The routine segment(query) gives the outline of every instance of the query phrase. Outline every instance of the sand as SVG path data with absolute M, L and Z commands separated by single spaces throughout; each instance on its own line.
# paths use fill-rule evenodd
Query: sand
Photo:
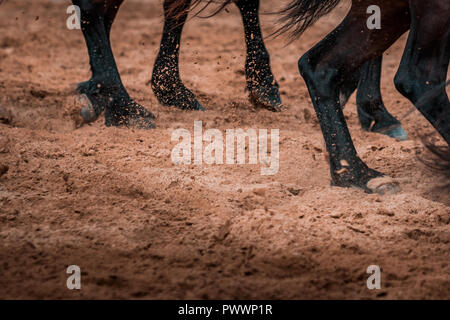
M 73 91 L 75 84 L 90 77 L 86 47 L 80 31 L 66 29 L 68 1 L 6 1 L 0 8 L 0 298 L 76 299 L 81 298 L 210 299 L 411 299 L 450 298 L 450 200 L 448 192 L 440 190 L 441 179 L 421 163 L 420 157 L 425 155 L 419 135 L 434 131 L 417 111 L 402 121 L 411 140 L 399 142 L 384 136 L 362 131 L 357 120 L 354 96 L 344 111 L 358 152 L 367 164 L 398 180 L 402 191 L 393 195 L 369 195 L 360 190 L 331 187 L 323 139 L 304 83 L 297 71 L 297 59 L 338 23 L 345 11 L 344 5 L 290 45 L 285 37 L 267 40 L 274 73 L 279 82 L 286 110 L 280 113 L 254 109 L 247 100 L 243 71 L 245 54 L 241 21 L 235 7 L 211 19 L 193 19 L 186 25 L 181 52 L 181 76 L 208 110 L 204 112 L 187 112 L 159 105 L 148 83 L 158 49 L 162 24 L 161 1 L 127 0 L 122 7 L 112 32 L 112 43 L 123 81 L 130 95 L 156 115 L 156 129 L 149 131 L 106 128 L 102 118 L 93 124 L 80 126 L 78 119 L 79 105 Z M 192 131 L 195 120 L 203 121 L 204 128 L 280 129 L 280 166 L 277 175 L 261 176 L 259 165 L 174 165 L 171 160 L 173 129 L 184 128 Z M 382 91 L 387 108 L 400 119 L 413 105 L 395 90 L 392 82 L 407 38 L 403 37 L 386 53 L 383 68 Z M 369 290 L 366 285 L 368 265 L 379 265 L 382 272 L 381 290 Z M 70 264 L 81 267 L 81 290 L 68 290 L 66 269 Z M 273 16 L 262 16 L 265 35 L 272 30 Z M 263 0 L 263 10 L 270 10 L 277 1 Z

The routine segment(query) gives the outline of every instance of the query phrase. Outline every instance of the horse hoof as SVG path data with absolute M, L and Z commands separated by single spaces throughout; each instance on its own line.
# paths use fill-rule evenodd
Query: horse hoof
M 98 117 L 95 111 L 94 107 L 92 103 L 86 94 L 80 94 L 78 98 L 82 106 L 80 113 L 82 118 L 85 123 L 90 123 L 95 121 Z
M 75 93 L 82 94 L 89 91 L 90 83 L 90 81 L 84 81 L 86 82 L 74 83 L 72 85 L 73 89 Z
M 404 141 L 408 140 L 408 135 L 404 129 L 399 125 L 400 126 L 396 126 L 388 128 L 379 131 L 377 132 L 388 136 L 392 138 L 396 139 L 400 141 Z
M 186 109 L 197 111 L 206 111 L 206 107 L 205 109 L 195 98 L 195 100 L 192 104 L 192 107 Z
M 384 177 L 375 178 L 370 180 L 367 184 L 367 188 L 372 192 L 374 193 L 378 193 L 380 195 L 390 195 L 395 194 L 401 191 L 401 189 L 398 182 L 389 177 L 384 176 Z
M 123 127 L 131 129 L 148 130 L 153 129 L 157 126 L 152 122 L 152 118 L 150 116 L 144 117 L 123 117 L 122 119 L 115 117 L 112 119 L 109 118 L 111 117 L 105 116 L 105 126 L 108 127 Z
M 284 110 L 285 110 L 285 108 L 282 104 L 280 97 L 277 95 L 273 97 L 262 97 L 261 95 L 250 92 L 249 94 L 249 98 L 250 102 L 254 107 L 259 108 L 265 109 L 274 112 L 280 112 Z
M 146 130 L 155 128 L 153 121 L 155 117 L 152 113 L 142 106 L 135 102 L 131 100 L 128 104 L 122 107 L 114 112 L 110 109 L 105 111 L 105 126 L 110 127 L 114 126 L 117 127 L 123 127 Z

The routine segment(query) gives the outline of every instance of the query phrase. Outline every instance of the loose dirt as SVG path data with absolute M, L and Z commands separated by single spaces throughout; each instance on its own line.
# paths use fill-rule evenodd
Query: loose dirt
M 211 19 L 192 19 L 185 27 L 181 53 L 181 76 L 208 110 L 204 112 L 185 112 L 159 105 L 148 83 L 158 49 L 162 24 L 161 1 L 127 0 L 120 11 L 112 32 L 112 44 L 123 81 L 131 96 L 157 115 L 156 129 L 149 131 L 106 128 L 102 118 L 91 125 L 80 126 L 78 119 L 79 106 L 73 91 L 75 84 L 90 77 L 87 51 L 80 31 L 66 29 L 68 1 L 9 1 L 0 5 L 0 298 L 48 298 L 257 299 L 340 298 L 349 299 L 450 298 L 450 200 L 448 192 L 438 189 L 442 181 L 421 163 L 420 157 L 426 155 L 419 139 L 421 134 L 434 131 L 417 111 L 402 122 L 411 139 L 404 143 L 361 130 L 356 116 L 355 99 L 351 99 L 344 111 L 359 154 L 368 165 L 397 179 L 402 190 L 394 195 L 369 195 L 360 190 L 331 187 L 323 140 L 306 87 L 297 70 L 297 59 L 339 22 L 346 10 L 344 5 L 288 46 L 286 37 L 267 40 L 274 72 L 280 84 L 286 111 L 278 113 L 254 109 L 247 100 L 243 70 L 245 55 L 242 24 L 236 9 L 232 8 Z M 280 169 L 275 176 L 261 176 L 259 165 L 174 165 L 171 160 L 171 133 L 178 128 L 193 130 L 194 120 L 201 120 L 206 128 L 280 129 Z M 393 80 L 407 38 L 403 37 L 386 52 L 383 69 L 382 92 L 387 108 L 400 119 L 412 105 L 394 89 Z M 67 290 L 66 267 L 77 264 L 82 270 L 82 290 Z M 382 290 L 367 290 L 368 265 L 379 265 L 382 271 Z M 265 15 L 262 19 L 265 35 L 272 30 L 274 17 Z M 272 10 L 279 1 L 263 0 L 263 11 Z

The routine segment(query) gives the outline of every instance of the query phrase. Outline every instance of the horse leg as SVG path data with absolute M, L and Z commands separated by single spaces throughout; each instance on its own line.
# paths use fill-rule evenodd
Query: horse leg
M 382 56 L 368 61 L 360 68 L 352 73 L 342 84 L 340 90 L 340 102 L 343 109 L 348 100 L 355 90 L 358 89 L 356 98 L 357 102 L 357 108 L 358 116 L 362 129 L 371 132 L 377 132 L 402 141 L 407 140 L 408 137 L 405 131 L 401 126 L 400 122 L 387 111 L 382 100 L 380 89 L 381 68 L 382 62 Z
M 406 132 L 402 127 L 400 121 L 390 114 L 385 107 L 382 98 L 380 90 L 380 85 L 382 62 L 382 55 L 365 63 L 361 70 L 361 74 L 356 98 L 358 115 L 362 128 L 367 131 L 380 133 L 399 140 L 404 141 L 408 139 L 408 136 Z
M 270 56 L 265 46 L 260 26 L 259 17 L 259 12 L 260 0 L 237 0 L 235 3 L 239 9 L 242 16 L 244 28 L 247 53 L 245 68 L 247 86 L 251 103 L 256 107 L 261 107 L 273 111 L 282 111 L 282 103 L 279 91 L 279 86 L 272 73 L 270 65 Z
M 332 185 L 344 187 L 357 187 L 369 192 L 395 191 L 396 187 L 394 184 L 387 184 L 376 188 L 371 186 L 371 179 L 383 176 L 383 174 L 368 167 L 358 156 L 350 135 L 341 107 L 340 101 L 341 85 L 350 78 L 352 73 L 359 70 L 365 62 L 380 56 L 383 52 L 409 28 L 409 22 L 408 3 L 402 1 L 362 0 L 353 3 L 353 7 L 342 23 L 322 41 L 304 55 L 299 61 L 299 69 L 307 85 L 322 131 L 329 156 Z M 374 4 L 380 6 L 382 10 L 382 30 L 368 30 L 366 24 L 367 15 L 366 13 L 367 7 Z
M 105 24 L 105 16 L 110 8 L 115 6 L 118 8 L 123 0 L 113 0 L 107 2 L 103 0 L 73 0 L 74 5 L 79 6 L 81 11 L 81 28 L 87 45 L 92 73 L 92 77 L 88 88 L 83 88 L 82 101 L 85 104 L 82 109 L 82 115 L 85 121 L 88 122 L 95 120 L 99 115 L 104 106 L 105 112 L 105 125 L 110 126 L 131 126 L 145 129 L 154 127 L 152 120 L 154 117 L 149 111 L 132 100 L 123 85 L 119 74 L 111 48 Z
M 159 102 L 166 106 L 172 106 L 186 110 L 205 110 L 201 104 L 197 100 L 192 92 L 184 86 L 181 80 L 179 70 L 179 55 L 181 36 L 183 28 L 187 18 L 191 0 L 186 0 L 176 7 L 178 12 L 172 12 L 172 6 L 176 0 L 165 0 L 163 5 L 165 17 L 163 33 L 159 53 L 155 62 L 151 83 L 153 91 Z
M 410 0 L 411 18 L 411 29 L 402 60 L 394 81 L 398 90 L 414 104 L 417 108 L 437 130 L 449 145 L 450 143 L 450 103 L 446 92 L 445 85 L 450 56 L 450 14 L 450 2 L 433 0 L 428 1 Z
M 111 28 L 120 6 L 124 0 L 120 0 L 115 2 L 111 5 L 106 7 L 104 13 L 104 18 L 103 20 L 106 32 L 109 45 L 110 45 L 110 34 Z M 96 85 L 99 81 L 98 80 L 102 75 L 93 73 L 91 78 L 87 81 L 79 83 L 77 86 L 76 91 L 80 94 L 84 94 L 97 91 Z M 101 104 L 97 104 L 92 107 L 99 109 L 92 113 L 86 113 L 86 115 L 89 119 L 85 118 L 85 122 L 90 122 L 95 121 L 100 114 L 104 111 L 105 104 L 103 103 Z M 93 77 L 96 76 L 97 78 Z

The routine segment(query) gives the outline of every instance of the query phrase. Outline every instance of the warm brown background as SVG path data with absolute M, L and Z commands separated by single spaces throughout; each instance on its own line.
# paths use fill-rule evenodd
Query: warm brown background
M 296 64 L 298 58 L 337 24 L 346 7 L 341 8 L 307 32 L 302 38 L 287 46 L 285 38 L 267 41 L 274 72 L 280 83 L 283 98 L 288 110 L 279 114 L 253 109 L 247 102 L 243 72 L 244 50 L 242 25 L 235 9 L 209 20 L 194 19 L 188 23 L 182 45 L 182 77 L 208 109 L 205 113 L 184 112 L 158 105 L 147 83 L 158 48 L 162 23 L 160 1 L 125 1 L 113 30 L 112 43 L 123 80 L 131 95 L 157 115 L 157 129 L 148 132 L 105 128 L 102 120 L 75 130 L 76 99 L 72 94 L 74 84 L 89 78 L 88 58 L 81 32 L 65 28 L 67 1 L 7 1 L 0 6 L 0 165 L 8 165 L 9 171 L 0 178 L 0 298 L 305 298 L 450 298 L 450 212 L 448 195 L 435 189 L 440 181 L 418 161 L 416 153 L 424 151 L 418 139 L 420 132 L 430 132 L 430 127 L 416 111 L 403 122 L 412 140 L 400 143 L 383 136 L 360 131 L 353 98 L 345 111 L 359 154 L 369 165 L 399 179 L 403 191 L 393 196 L 368 195 L 361 191 L 330 187 L 322 137 L 303 81 L 298 74 Z M 207 128 L 281 128 L 280 172 L 272 177 L 260 177 L 258 166 L 174 166 L 170 160 L 170 134 L 176 128 L 192 128 L 194 120 L 202 120 Z M 404 45 L 403 37 L 385 55 L 382 89 L 387 107 L 398 117 L 407 113 L 412 105 L 395 90 L 392 82 Z M 366 287 L 366 267 L 372 264 L 382 266 L 382 291 L 369 291 Z M 66 266 L 78 264 L 82 271 L 82 291 L 69 291 L 66 287 Z M 262 20 L 266 35 L 271 31 L 272 17 L 265 16 Z M 268 10 L 279 1 L 263 0 L 263 9 Z

